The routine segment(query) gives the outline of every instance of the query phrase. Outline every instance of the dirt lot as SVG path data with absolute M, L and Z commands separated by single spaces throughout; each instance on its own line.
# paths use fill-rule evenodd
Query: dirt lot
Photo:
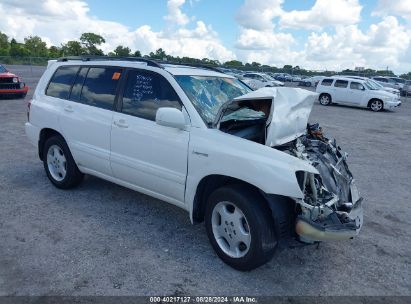
M 192 226 L 185 211 L 138 193 L 93 177 L 87 177 L 78 189 L 67 191 L 58 190 L 50 184 L 34 149 L 25 137 L 23 125 L 26 120 L 26 102 L 30 95 L 24 100 L 0 100 L 0 295 L 157 295 L 161 294 L 234 295 L 411 295 L 411 258 L 411 192 L 410 188 L 411 172 L 411 100 L 405 100 L 400 108 L 393 112 L 374 113 L 365 109 L 337 106 L 325 107 L 315 104 L 310 120 L 320 122 L 327 133 L 332 134 L 350 155 L 349 162 L 361 192 L 365 199 L 365 225 L 359 237 L 349 241 L 321 244 L 318 249 L 314 246 L 285 250 L 278 253 L 270 263 L 252 272 L 242 273 L 229 268 L 216 256 L 208 242 L 203 224 Z M 24 78 L 33 90 L 43 68 L 15 66 L 9 68 Z

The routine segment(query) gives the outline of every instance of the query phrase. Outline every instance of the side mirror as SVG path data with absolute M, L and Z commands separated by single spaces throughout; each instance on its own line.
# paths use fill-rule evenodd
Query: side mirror
M 184 115 L 183 115 L 182 111 L 179 110 L 175 108 L 166 107 L 162 107 L 157 110 L 156 115 L 156 123 L 159 125 L 170 127 L 178 129 L 184 129 L 186 124 L 185 123 Z

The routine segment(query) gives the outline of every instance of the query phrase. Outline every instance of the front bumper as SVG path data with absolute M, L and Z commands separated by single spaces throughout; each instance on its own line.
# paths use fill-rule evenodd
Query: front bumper
M 384 101 L 384 109 L 388 110 L 392 110 L 400 106 L 401 106 L 401 101 L 399 100 L 395 101 Z
M 19 87 L 21 88 L 2 88 L 0 85 L 0 95 L 23 94 L 27 94 L 29 87 L 27 86 L 23 83 L 20 84 L 23 84 Z
M 342 223 L 337 216 L 331 217 L 329 221 L 322 223 L 317 223 L 306 219 L 302 217 L 297 217 L 296 228 L 296 232 L 302 240 L 310 242 L 317 241 L 343 240 L 350 239 L 358 235 L 363 225 L 363 217 L 362 198 L 360 198 L 354 205 L 351 211 L 345 215 L 350 221 L 346 223 Z
M 359 234 L 363 224 L 363 212 L 362 203 L 363 199 L 360 195 L 356 186 L 353 181 L 350 186 L 351 200 L 353 203 L 349 211 L 335 211 L 327 216 L 326 218 L 318 219 L 314 221 L 309 218 L 300 215 L 297 217 L 295 229 L 301 240 L 309 243 L 317 241 L 321 241 L 342 240 L 351 239 Z

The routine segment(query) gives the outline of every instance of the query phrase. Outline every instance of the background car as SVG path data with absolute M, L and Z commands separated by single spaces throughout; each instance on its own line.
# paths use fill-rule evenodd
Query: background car
M 385 87 L 389 87 L 400 90 L 401 88 L 401 87 L 395 80 L 390 78 L 391 77 L 378 76 L 376 76 L 372 78 L 374 80 L 381 84 L 381 85 Z
M 409 80 L 407 80 L 404 85 L 403 89 L 402 89 L 401 93 L 403 96 L 407 96 L 411 95 L 411 81 Z
M 298 85 L 301 86 L 311 87 L 315 87 L 318 83 L 320 81 L 326 77 L 323 76 L 314 76 L 300 80 Z
M 333 103 L 344 104 L 360 107 L 370 108 L 372 111 L 377 112 L 384 109 L 391 110 L 401 105 L 401 102 L 398 96 L 382 90 L 373 88 L 367 81 L 359 79 L 354 79 L 346 77 L 334 77 L 325 78 L 317 85 L 316 92 L 319 93 L 319 101 L 321 105 L 327 106 Z
M 276 77 L 275 78 L 276 80 L 284 82 L 292 82 L 292 78 L 293 79 L 291 75 L 287 73 L 278 73 Z
M 284 86 L 284 83 L 281 82 L 275 79 L 264 73 L 261 73 L 254 72 L 250 73 L 246 73 L 243 75 L 241 80 L 247 84 L 252 88 L 254 89 L 258 89 L 262 87 L 271 87 Z
M 355 79 L 359 79 L 364 80 L 371 84 L 374 88 L 378 89 L 383 90 L 396 95 L 399 97 L 400 95 L 400 90 L 393 88 L 389 87 L 385 87 L 378 82 L 373 79 L 372 79 L 365 77 L 358 76 L 354 76 L 346 75 L 348 76 L 342 75 L 338 75 L 341 77 L 346 77 Z
M 13 96 L 21 98 L 24 98 L 27 94 L 29 88 L 25 85 L 18 76 L 8 71 L 4 66 L 0 65 L 0 97 L 3 96 Z

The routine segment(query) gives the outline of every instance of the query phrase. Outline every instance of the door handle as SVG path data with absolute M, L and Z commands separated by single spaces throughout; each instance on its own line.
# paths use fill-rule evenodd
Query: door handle
M 73 110 L 72 106 L 69 105 L 64 107 L 64 111 L 69 112 L 74 112 L 74 108 Z
M 128 128 L 128 124 L 125 123 L 127 122 L 123 119 L 121 119 L 117 121 L 114 121 L 114 123 L 117 127 L 124 128 Z

